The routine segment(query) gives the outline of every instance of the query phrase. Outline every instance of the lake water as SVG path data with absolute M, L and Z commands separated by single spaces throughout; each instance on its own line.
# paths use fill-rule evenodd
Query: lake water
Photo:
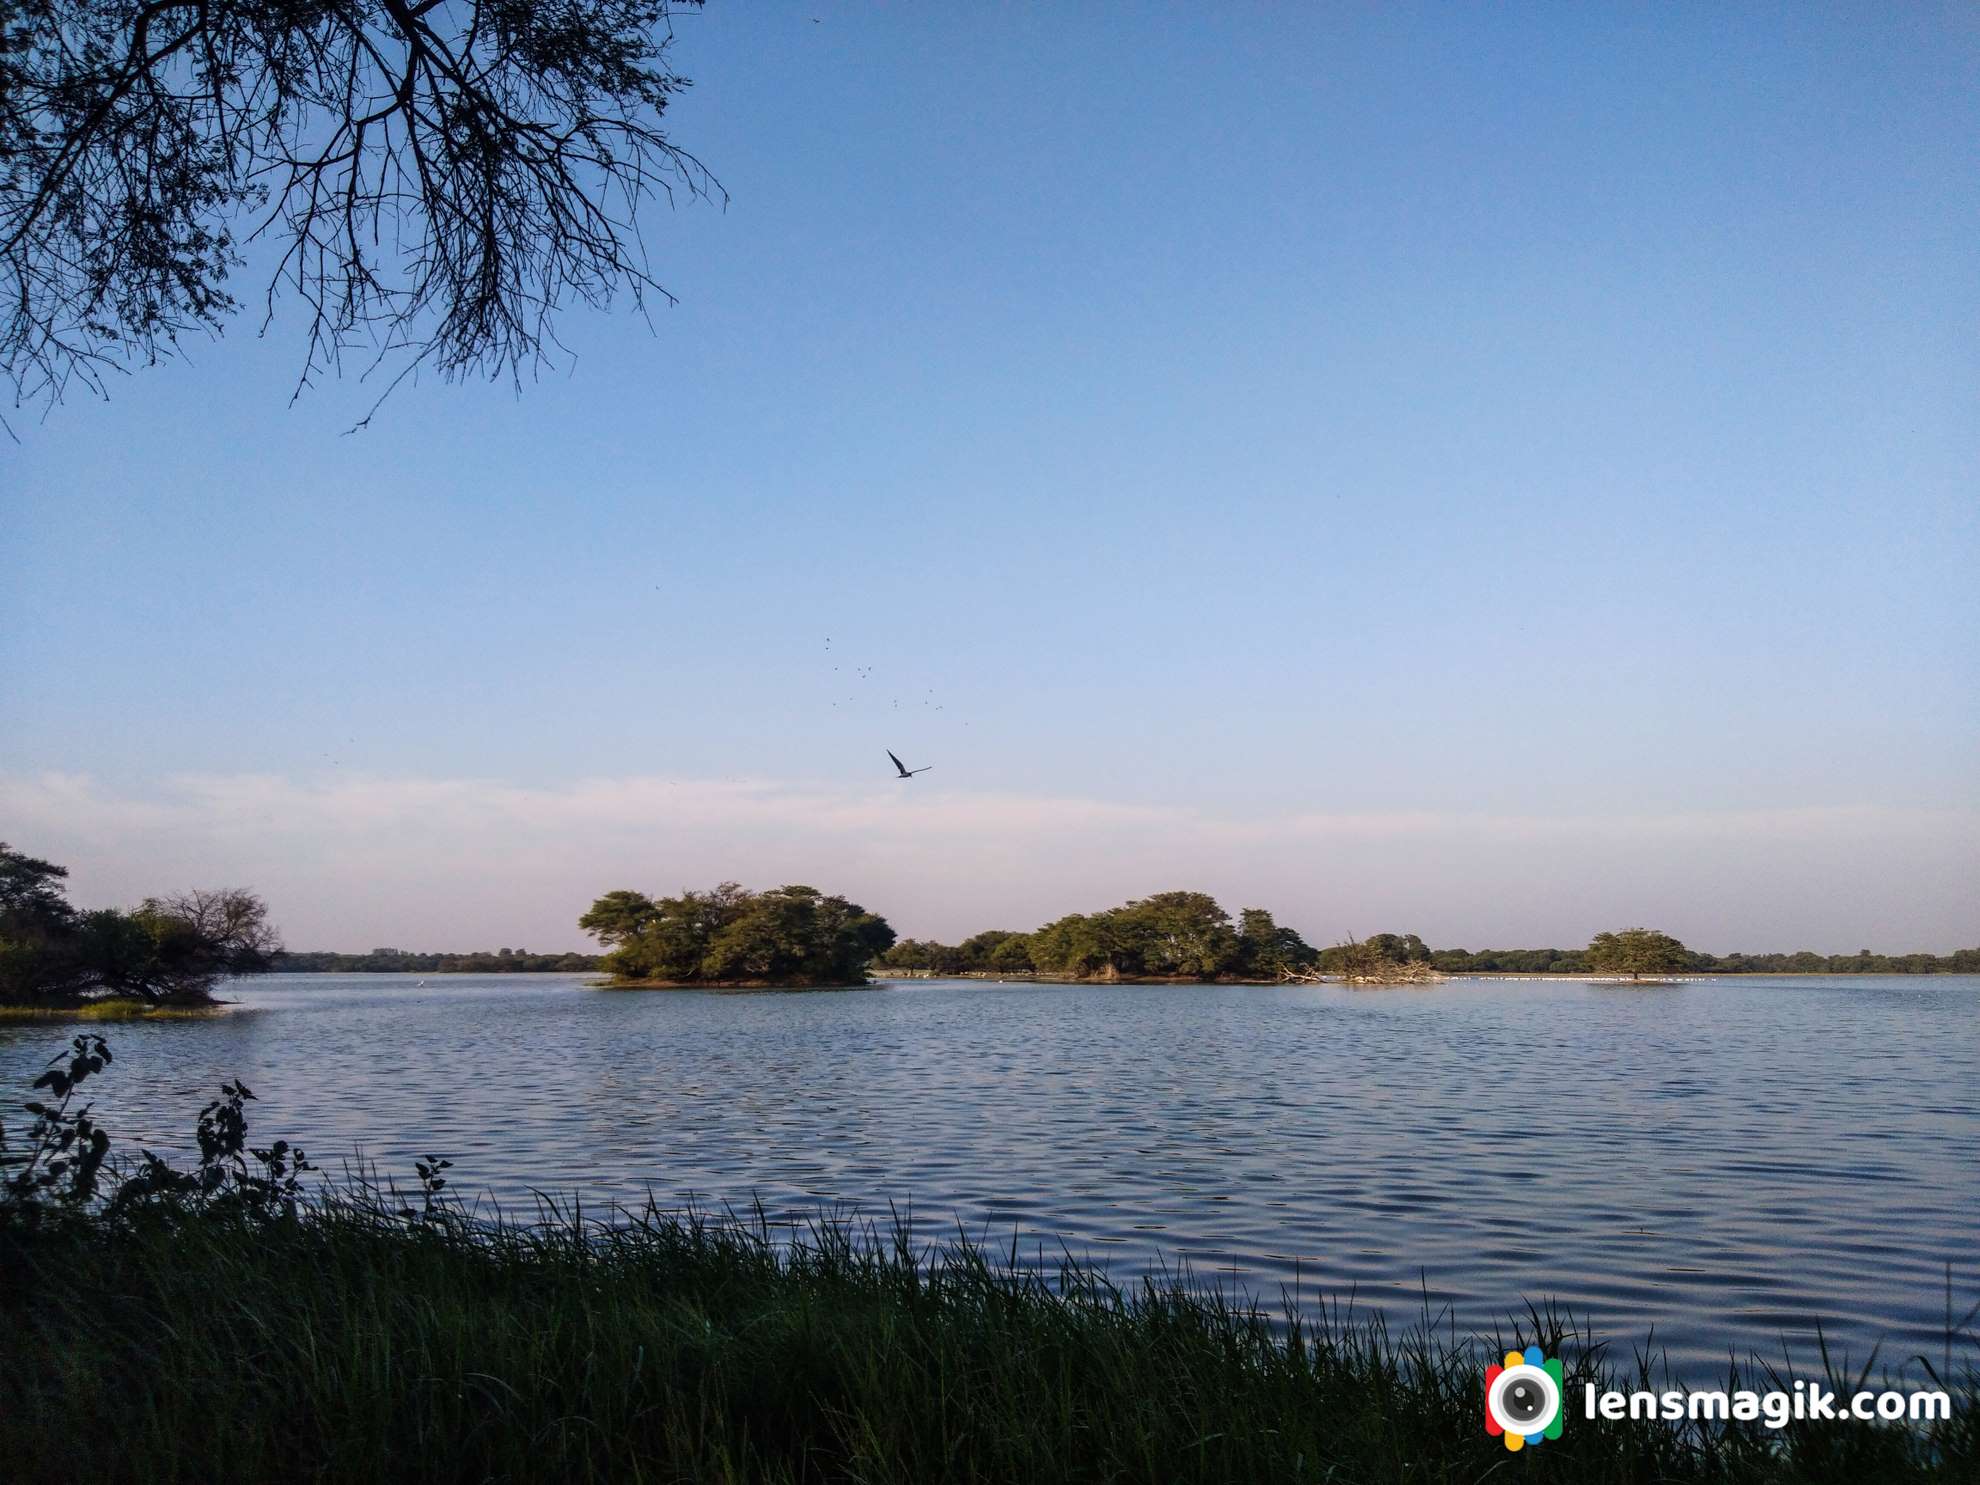
M 532 1188 L 602 1200 L 762 1202 L 776 1215 L 805 1216 L 844 1202 L 884 1219 L 890 1199 L 937 1229 L 1067 1247 L 1126 1279 L 1162 1262 L 1237 1281 L 1270 1303 L 1290 1284 L 1405 1321 L 1450 1307 L 1460 1330 L 1488 1330 L 1530 1300 L 1561 1300 L 1623 1353 L 1652 1343 L 1681 1375 L 1714 1374 L 1732 1351 L 1812 1358 L 1816 1325 L 1854 1358 L 1940 1356 L 1950 1263 L 1956 1311 L 1980 1296 L 1980 977 L 1737 979 L 1649 988 L 1568 982 L 1456 981 L 1430 988 L 1066 987 L 913 980 L 859 992 L 600 993 L 578 976 L 433 977 L 296 975 L 231 988 L 241 1007 L 219 1020 L 105 1027 L 116 1057 L 96 1101 L 120 1147 L 186 1148 L 197 1109 L 225 1077 L 254 1088 L 253 1135 L 297 1140 L 326 1169 L 353 1151 L 402 1176 L 428 1150 L 453 1158 L 455 1184 L 527 1212 Z M 19 1023 L 0 1029 L 0 1090 L 20 1090 L 71 1029 Z

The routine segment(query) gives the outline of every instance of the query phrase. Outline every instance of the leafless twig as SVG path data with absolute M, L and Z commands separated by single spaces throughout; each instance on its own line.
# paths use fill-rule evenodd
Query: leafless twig
M 170 356 L 189 330 L 216 332 L 239 305 L 227 282 L 246 242 L 267 237 L 281 248 L 264 300 L 264 329 L 285 292 L 306 307 L 305 351 L 297 391 L 359 349 L 372 364 L 404 358 L 388 386 L 419 365 L 445 376 L 519 377 L 555 346 L 552 317 L 572 300 L 599 307 L 623 291 L 639 306 L 668 296 L 653 275 L 636 220 L 650 199 L 723 194 L 704 166 L 658 127 L 669 103 L 688 83 L 667 65 L 680 0 L 0 0 L 0 367 L 14 384 L 16 405 L 57 402 L 74 382 L 101 392 L 108 372 Z

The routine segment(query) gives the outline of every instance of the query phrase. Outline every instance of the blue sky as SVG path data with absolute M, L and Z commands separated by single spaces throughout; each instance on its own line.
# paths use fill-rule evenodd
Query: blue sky
M 716 6 L 679 22 L 676 61 L 696 84 L 669 118 L 732 198 L 651 215 L 647 235 L 675 308 L 567 318 L 569 357 L 526 389 L 418 383 L 349 437 L 376 388 L 329 383 L 288 404 L 301 350 L 293 311 L 65 405 L 0 452 L 0 827 L 14 843 L 72 862 L 79 899 L 111 902 L 194 881 L 256 884 L 297 947 L 577 945 L 574 914 L 605 888 L 805 879 L 858 896 L 910 933 L 952 936 L 1181 885 L 1268 907 L 1319 940 L 1392 928 L 1448 944 L 1563 943 L 1645 919 L 1709 948 L 1948 948 L 1980 940 L 1980 562 L 1980 15 L 1963 7 L 1432 8 Z M 937 768 L 904 790 L 884 778 L 886 747 Z

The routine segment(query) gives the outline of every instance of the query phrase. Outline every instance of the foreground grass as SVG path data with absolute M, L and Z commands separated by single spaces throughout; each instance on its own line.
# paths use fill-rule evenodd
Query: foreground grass
M 1954 1419 L 1928 1436 L 1850 1423 L 1704 1437 L 1649 1423 L 1590 1423 L 1571 1411 L 1563 1438 L 1514 1457 L 1483 1433 L 1481 1356 L 1455 1340 L 1299 1322 L 1276 1327 L 1201 1290 L 1150 1287 L 1125 1296 L 1074 1270 L 1046 1285 L 962 1245 L 937 1254 L 824 1226 L 796 1245 L 772 1242 L 761 1226 L 647 1215 L 606 1228 L 574 1219 L 522 1227 L 404 1217 L 391 1204 L 350 1192 L 274 1221 L 215 1211 L 138 1210 L 124 1223 L 56 1213 L 37 1223 L 0 1224 L 0 1475 L 30 1481 L 1196 1481 L 1902 1481 L 1976 1478 L 1971 1384 L 1958 1398 Z M 1568 1343 L 1572 1396 L 1598 1359 Z

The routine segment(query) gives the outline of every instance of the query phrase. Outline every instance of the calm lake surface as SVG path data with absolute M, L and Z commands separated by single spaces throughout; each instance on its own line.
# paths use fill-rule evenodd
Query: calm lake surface
M 1529 1300 L 1561 1300 L 1621 1352 L 1652 1344 L 1680 1374 L 1713 1374 L 1732 1351 L 1813 1358 L 1816 1325 L 1855 1359 L 1940 1356 L 1950 1263 L 1956 1313 L 1980 1298 L 1980 977 L 1732 979 L 1647 989 L 1560 981 L 1457 981 L 1431 988 L 1065 987 L 911 980 L 864 991 L 797 993 L 599 992 L 579 976 L 291 976 L 233 987 L 239 1008 L 217 1021 L 105 1027 L 117 1060 L 92 1092 L 120 1148 L 188 1149 L 196 1111 L 226 1077 L 250 1085 L 253 1135 L 298 1141 L 327 1170 L 355 1151 L 400 1177 L 428 1150 L 453 1158 L 455 1185 L 527 1213 L 532 1188 L 604 1201 L 746 1203 L 754 1192 L 774 1215 L 804 1217 L 844 1203 L 885 1219 L 889 1200 L 910 1207 L 930 1238 L 955 1229 L 1092 1258 L 1123 1279 L 1166 1261 L 1238 1282 L 1269 1303 L 1289 1284 L 1406 1322 L 1449 1307 L 1460 1330 L 1489 1330 Z M 0 1088 L 10 1104 L 74 1028 L 16 1024 L 0 1030 Z

